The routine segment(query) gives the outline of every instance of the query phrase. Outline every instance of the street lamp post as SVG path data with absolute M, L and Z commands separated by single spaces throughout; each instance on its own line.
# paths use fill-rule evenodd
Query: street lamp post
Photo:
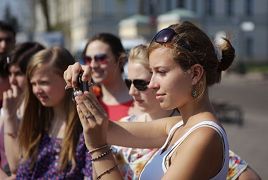
M 241 32 L 242 38 L 241 37 L 242 45 L 239 47 L 242 47 L 242 53 L 243 61 L 245 61 L 246 60 L 248 55 L 249 55 L 249 52 L 247 52 L 249 45 L 247 39 L 246 33 L 254 31 L 255 27 L 255 24 L 251 21 L 243 21 L 240 25 Z

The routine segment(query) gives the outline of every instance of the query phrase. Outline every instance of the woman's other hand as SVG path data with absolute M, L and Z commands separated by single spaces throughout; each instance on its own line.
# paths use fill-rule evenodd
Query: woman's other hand
M 15 85 L 11 85 L 11 88 L 4 92 L 3 95 L 3 109 L 8 118 L 15 117 L 16 117 L 17 110 L 19 107 L 21 99 L 21 96 L 22 92 L 19 92 L 19 88 Z
M 82 81 L 89 81 L 90 83 L 91 77 L 91 71 L 90 66 L 86 65 L 82 65 L 77 62 L 75 64 L 68 66 L 64 73 L 64 79 L 66 82 L 66 89 L 70 88 L 74 88 L 77 87 L 77 80 L 78 76 L 82 71 Z
M 102 146 L 106 144 L 107 144 L 107 133 L 108 125 L 109 121 L 107 115 L 99 103 L 92 91 L 88 92 L 89 91 L 85 91 L 84 93 L 80 91 L 75 98 L 75 100 L 77 104 L 77 109 L 80 120 L 83 127 L 83 129 L 85 140 L 86 145 L 89 150 L 91 150 Z

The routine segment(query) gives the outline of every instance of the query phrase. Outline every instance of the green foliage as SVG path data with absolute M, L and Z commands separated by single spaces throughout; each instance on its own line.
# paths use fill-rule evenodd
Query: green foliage
M 268 63 L 264 63 L 260 64 L 249 64 L 248 63 L 247 68 L 249 72 L 255 72 L 268 73 Z

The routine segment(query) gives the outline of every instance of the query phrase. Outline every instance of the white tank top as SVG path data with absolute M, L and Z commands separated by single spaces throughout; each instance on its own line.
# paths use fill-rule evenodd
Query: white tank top
M 160 180 L 166 172 L 168 168 L 168 160 L 172 155 L 175 151 L 178 146 L 194 131 L 199 128 L 204 127 L 209 127 L 213 129 L 221 136 L 224 146 L 223 145 L 224 151 L 224 159 L 222 167 L 218 174 L 212 178 L 210 179 L 213 180 L 226 180 L 227 175 L 228 171 L 229 157 L 229 147 L 228 143 L 227 136 L 223 128 L 214 122 L 212 121 L 204 121 L 200 123 L 197 124 L 188 130 L 181 138 L 176 141 L 176 143 L 167 149 L 162 153 L 161 154 L 162 151 L 167 145 L 171 139 L 172 135 L 175 133 L 176 129 L 177 129 L 183 125 L 183 121 L 180 121 L 172 127 L 165 143 L 155 154 L 148 162 L 142 171 L 139 179 L 142 180 Z

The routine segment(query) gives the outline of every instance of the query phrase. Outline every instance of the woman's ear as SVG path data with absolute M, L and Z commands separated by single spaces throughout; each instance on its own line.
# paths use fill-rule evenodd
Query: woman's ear
M 204 69 L 202 65 L 198 64 L 193 64 L 195 65 L 192 65 L 190 69 L 191 69 L 191 75 L 192 81 L 192 85 L 196 85 L 202 78 L 204 73 Z

